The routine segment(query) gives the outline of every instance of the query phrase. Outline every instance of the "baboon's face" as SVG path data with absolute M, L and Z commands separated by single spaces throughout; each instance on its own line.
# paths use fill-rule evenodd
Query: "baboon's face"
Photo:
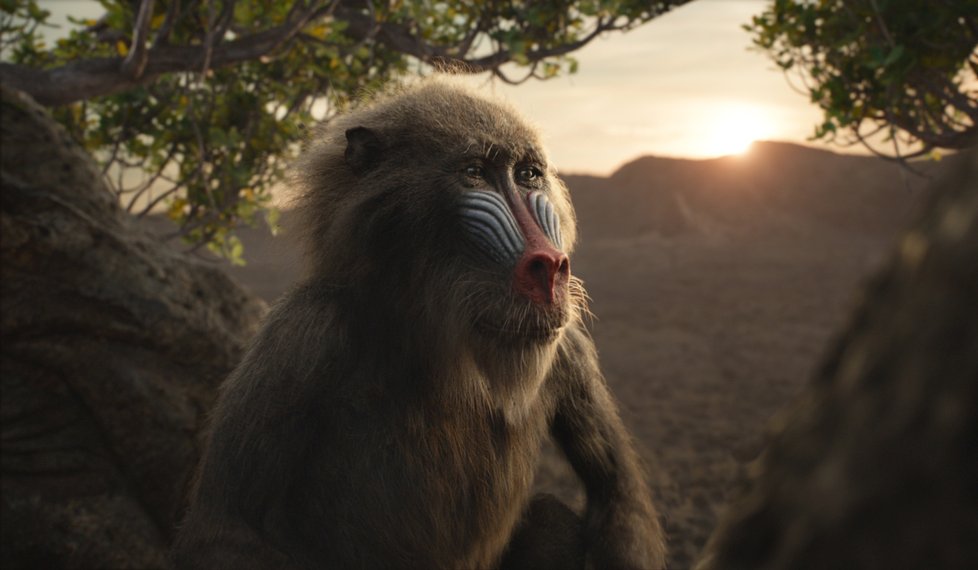
M 461 156 L 448 170 L 453 189 L 457 254 L 462 258 L 467 274 L 461 285 L 464 289 L 463 308 L 478 333 L 497 340 L 519 342 L 540 342 L 551 340 L 568 320 L 572 311 L 570 293 L 571 278 L 569 258 L 563 247 L 564 241 L 561 229 L 561 216 L 555 204 L 566 204 L 565 198 L 554 196 L 554 192 L 563 191 L 540 156 L 530 148 L 517 155 L 497 146 L 497 150 Z
M 535 132 L 507 108 L 434 86 L 388 101 L 361 119 L 355 115 L 347 121 L 354 127 L 345 129 L 344 170 L 352 175 L 349 186 L 324 177 L 323 187 L 336 188 L 337 201 L 319 207 L 341 221 L 336 227 L 349 229 L 346 239 L 365 252 L 346 261 L 349 267 L 358 267 L 360 258 L 367 260 L 373 285 L 399 309 L 449 334 L 471 332 L 481 341 L 524 346 L 552 341 L 578 310 L 584 291 L 570 272 L 569 251 L 575 236 L 574 217 L 566 189 L 547 163 Z M 342 253 L 355 248 L 333 248 L 326 250 Z M 333 229 L 327 223 L 321 233 L 327 236 Z

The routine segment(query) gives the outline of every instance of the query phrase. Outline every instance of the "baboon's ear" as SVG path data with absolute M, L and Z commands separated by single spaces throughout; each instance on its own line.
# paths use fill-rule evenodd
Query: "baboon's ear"
M 357 176 L 367 173 L 379 160 L 384 147 L 378 135 L 372 130 L 361 126 L 349 129 L 345 133 L 347 144 L 344 156 L 346 162 Z

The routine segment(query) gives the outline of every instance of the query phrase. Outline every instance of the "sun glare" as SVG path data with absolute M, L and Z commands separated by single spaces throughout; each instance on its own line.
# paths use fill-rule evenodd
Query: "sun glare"
M 739 105 L 730 105 L 715 109 L 704 117 L 708 121 L 703 128 L 704 135 L 701 145 L 701 151 L 704 156 L 720 156 L 741 154 L 747 151 L 754 141 L 762 140 L 770 136 L 773 131 L 771 118 L 760 108 L 755 106 Z

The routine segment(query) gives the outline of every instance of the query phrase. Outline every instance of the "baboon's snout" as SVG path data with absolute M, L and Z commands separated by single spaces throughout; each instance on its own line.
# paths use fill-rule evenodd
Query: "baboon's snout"
M 516 265 L 514 277 L 516 291 L 536 304 L 549 306 L 554 304 L 561 289 L 566 287 L 570 276 L 569 259 L 566 254 L 552 247 L 545 246 L 533 248 L 528 248 Z

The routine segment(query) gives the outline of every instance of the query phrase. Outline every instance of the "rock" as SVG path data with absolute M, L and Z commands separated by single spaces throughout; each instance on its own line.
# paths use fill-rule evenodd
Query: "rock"
M 773 438 L 755 467 L 757 472 L 746 495 L 731 507 L 710 542 L 700 570 L 752 570 L 858 569 L 863 570 L 978 569 L 978 152 L 959 159 L 956 170 L 935 193 L 925 216 L 906 234 L 886 267 L 866 288 L 862 304 L 802 398 L 782 415 Z
M 198 435 L 221 380 L 236 363 L 266 306 L 235 284 L 219 268 L 191 260 L 161 244 L 134 225 L 104 185 L 93 161 L 42 108 L 21 93 L 2 89 L 2 205 L 0 253 L 3 274 L 0 289 L 0 364 L 3 396 L 0 411 L 2 495 L 2 549 L 0 563 L 5 568 L 156 568 L 164 566 L 164 556 L 199 449 Z

